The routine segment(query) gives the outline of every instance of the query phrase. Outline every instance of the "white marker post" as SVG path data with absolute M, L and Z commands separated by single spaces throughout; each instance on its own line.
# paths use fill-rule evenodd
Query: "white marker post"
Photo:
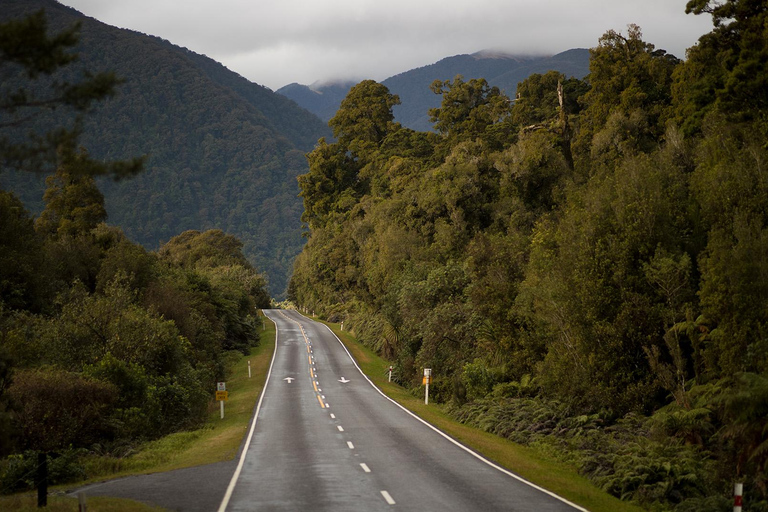
M 251 377 L 251 363 L 249 359 L 248 361 L 248 372 L 249 380 Z
M 343 331 L 343 326 L 344 322 L 342 321 L 340 325 L 340 330 Z
M 431 379 L 431 369 L 425 367 L 424 372 L 423 383 L 426 387 L 425 388 L 425 405 L 428 405 L 429 391 L 429 386 Z
M 735 483 L 734 488 L 734 503 L 733 512 L 742 512 L 743 500 L 743 483 Z
M 392 383 L 391 382 L 392 376 L 393 366 L 390 365 L 389 367 L 388 374 L 388 382 Z

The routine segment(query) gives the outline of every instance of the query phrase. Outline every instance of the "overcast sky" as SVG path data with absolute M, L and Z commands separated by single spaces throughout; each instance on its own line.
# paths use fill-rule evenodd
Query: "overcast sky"
M 554 54 L 572 48 L 595 47 L 599 37 L 608 29 L 626 32 L 627 24 L 634 23 L 642 27 L 644 40 L 683 59 L 685 50 L 711 29 L 711 17 L 685 14 L 685 0 L 71 0 L 59 1 L 107 24 L 158 36 L 212 58 L 254 82 L 276 89 L 293 82 L 308 84 L 340 78 L 371 78 L 379 81 L 401 72 L 433 63 L 445 57 L 491 49 L 514 53 Z

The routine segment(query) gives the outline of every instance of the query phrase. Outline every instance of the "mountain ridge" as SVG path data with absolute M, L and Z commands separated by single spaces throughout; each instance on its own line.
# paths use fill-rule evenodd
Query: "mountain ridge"
M 419 132 L 432 130 L 428 110 L 440 106 L 440 97 L 430 90 L 429 85 L 435 80 L 452 80 L 459 74 L 466 79 L 485 78 L 490 85 L 499 87 L 508 96 L 513 97 L 518 83 L 534 73 L 545 73 L 551 70 L 562 72 L 568 77 L 582 78 L 589 73 L 589 49 L 574 48 L 552 55 L 513 54 L 494 50 L 483 50 L 470 54 L 462 54 L 446 57 L 434 63 L 401 72 L 381 81 L 394 94 L 400 96 L 401 104 L 392 108 L 396 121 Z M 331 81 L 329 86 L 316 82 L 311 85 L 290 84 L 275 91 L 293 100 L 300 106 L 312 112 L 325 121 L 333 117 L 340 103 L 356 81 Z

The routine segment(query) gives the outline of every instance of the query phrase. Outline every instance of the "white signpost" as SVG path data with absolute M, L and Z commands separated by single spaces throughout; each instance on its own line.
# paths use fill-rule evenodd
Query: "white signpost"
M 429 386 L 431 379 L 431 369 L 425 367 L 424 372 L 423 383 L 425 386 L 425 405 L 428 405 L 429 390 Z
M 224 418 L 224 403 L 228 398 L 228 394 L 226 390 L 226 382 L 217 382 L 216 399 L 220 401 L 221 420 Z

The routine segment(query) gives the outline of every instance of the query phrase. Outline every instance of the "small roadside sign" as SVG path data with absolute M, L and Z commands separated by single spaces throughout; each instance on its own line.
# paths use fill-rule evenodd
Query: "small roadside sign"
M 226 391 L 216 391 L 216 400 L 219 401 L 227 401 L 228 399 L 228 392 Z
M 217 382 L 217 391 L 226 391 L 226 383 L 224 382 Z

